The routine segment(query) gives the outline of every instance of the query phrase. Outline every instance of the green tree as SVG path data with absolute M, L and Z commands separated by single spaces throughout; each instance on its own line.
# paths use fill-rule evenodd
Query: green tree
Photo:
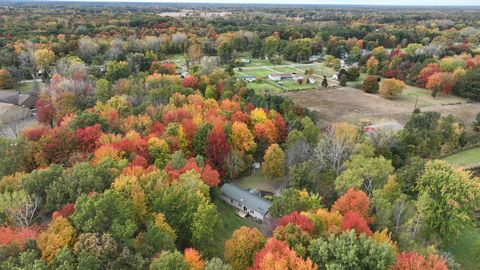
M 80 196 L 76 202 L 75 207 L 75 211 L 70 217 L 75 227 L 82 232 L 97 232 L 102 233 L 109 232 L 115 240 L 126 241 L 132 238 L 138 229 L 136 222 L 134 207 L 132 201 L 127 201 L 119 194 L 113 190 L 109 190 L 103 193 L 98 193 L 89 197 L 85 195 Z
M 331 234 L 327 239 L 319 238 L 312 241 L 309 247 L 310 258 L 322 269 L 332 269 L 355 270 L 360 269 L 381 270 L 388 269 L 395 261 L 395 255 L 390 245 L 385 243 L 378 243 L 373 239 L 363 234 L 357 236 L 354 230 L 338 235 Z
M 277 36 L 270 36 L 266 38 L 265 38 L 263 50 L 265 54 L 269 59 L 273 57 L 276 53 L 277 55 L 280 45 L 280 38 Z
M 321 206 L 321 198 L 314 193 L 309 193 L 306 191 L 302 191 L 292 188 L 287 189 L 283 190 L 281 196 L 274 196 L 273 203 L 270 209 L 270 213 L 274 216 L 277 217 L 289 214 L 294 211 L 300 212 L 320 208 Z
M 376 188 L 381 188 L 386 182 L 389 175 L 393 173 L 394 169 L 390 161 L 381 156 L 371 158 L 360 155 L 354 155 L 350 161 L 346 162 L 346 169 L 339 175 L 335 181 L 335 189 L 341 194 L 345 193 L 349 188 L 362 189 L 368 194 L 371 194 L 372 190 Z
M 228 264 L 224 263 L 221 259 L 215 257 L 206 262 L 204 270 L 232 270 L 232 269 Z
M 219 222 L 219 218 L 217 209 L 214 204 L 203 204 L 198 207 L 196 212 L 193 217 L 193 222 L 191 226 L 192 236 L 192 245 L 197 249 L 204 255 L 209 256 L 213 254 L 213 249 L 211 248 L 215 246 L 214 239 L 215 233 L 218 228 Z
M 110 61 L 106 63 L 105 78 L 111 82 L 114 82 L 122 78 L 127 78 L 130 74 L 128 66 L 128 62 L 124 61 L 116 62 L 118 61 Z
M 182 255 L 180 252 L 176 251 L 170 252 L 172 251 L 165 251 L 158 257 L 153 260 L 150 265 L 149 269 L 152 270 L 189 270 L 189 268 Z
M 446 240 L 457 236 L 467 228 L 473 226 L 474 219 L 472 214 L 479 205 L 480 195 L 480 188 L 477 182 L 469 172 L 453 168 L 444 161 L 434 160 L 427 163 L 423 174 L 418 180 L 417 187 L 420 195 L 424 195 L 428 197 L 428 202 L 425 208 L 425 216 L 427 225 L 431 231 L 433 236 L 437 235 Z
M 300 190 L 305 189 L 311 192 L 315 191 L 318 178 L 318 174 L 316 172 L 315 167 L 315 163 L 312 161 L 307 161 L 294 166 L 289 167 L 289 176 L 292 183 L 294 187 Z
M 284 153 L 278 144 L 272 144 L 267 150 L 264 156 L 264 160 L 262 164 L 263 172 L 265 176 L 269 179 L 273 179 L 277 177 L 282 177 L 285 173 L 285 155 Z

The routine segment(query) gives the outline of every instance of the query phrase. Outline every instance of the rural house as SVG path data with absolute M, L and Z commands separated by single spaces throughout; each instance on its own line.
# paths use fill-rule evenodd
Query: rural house
M 258 190 L 249 190 L 251 191 L 244 190 L 232 184 L 226 183 L 221 188 L 221 198 L 228 203 L 233 206 L 242 211 L 245 216 L 249 215 L 260 221 L 263 221 L 268 212 L 268 210 L 272 204 L 272 203 L 262 198 Z

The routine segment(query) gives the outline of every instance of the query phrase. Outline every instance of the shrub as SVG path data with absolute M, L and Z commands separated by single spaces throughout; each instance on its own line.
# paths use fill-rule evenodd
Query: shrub
M 350 67 L 346 72 L 347 79 L 350 81 L 356 81 L 360 76 L 360 72 L 358 68 L 354 67 Z
M 381 82 L 380 87 L 380 93 L 383 97 L 388 99 L 392 99 L 401 94 L 402 92 L 405 88 L 405 83 L 402 81 L 395 79 L 386 79 Z
M 374 76 L 369 76 L 363 80 L 362 89 L 364 92 L 371 93 L 377 93 L 379 89 L 379 84 L 376 77 Z

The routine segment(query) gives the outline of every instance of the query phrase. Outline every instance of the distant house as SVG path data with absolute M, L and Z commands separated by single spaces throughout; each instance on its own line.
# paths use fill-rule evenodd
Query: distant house
M 251 60 L 246 58 L 242 58 L 241 57 L 240 62 L 244 64 L 248 64 L 251 63 Z
M 316 82 L 316 80 L 315 79 L 310 77 L 309 79 L 308 77 L 308 82 L 312 84 L 315 84 Z
M 396 122 L 386 122 L 384 123 L 367 126 L 364 127 L 364 132 L 368 134 L 373 134 L 379 132 L 394 132 L 399 131 L 403 129 L 403 127 L 400 123 Z
M 16 91 L 1 90 L 0 93 L 0 102 L 2 102 L 16 105 L 29 108 L 31 109 L 36 107 L 37 97 L 36 95 L 30 94 L 23 94 Z
M 271 207 L 272 203 L 262 198 L 259 191 L 255 190 L 249 190 L 251 191 L 244 190 L 232 184 L 226 183 L 221 188 L 221 198 L 229 204 L 258 220 L 263 221 L 268 212 L 269 208 Z
M 303 75 L 295 74 L 297 73 L 292 73 L 292 79 L 295 81 L 304 80 L 304 76 Z
M 314 62 L 316 62 L 320 60 L 321 59 L 321 55 L 312 55 L 311 57 L 310 55 L 309 61 Z
M 256 81 L 256 77 L 251 75 L 246 75 L 244 76 L 239 76 L 238 78 L 241 80 L 243 80 L 251 83 Z
M 268 75 L 268 78 L 271 80 L 276 81 L 287 80 L 291 80 L 293 79 L 293 75 L 290 73 L 285 73 L 283 74 L 272 74 Z

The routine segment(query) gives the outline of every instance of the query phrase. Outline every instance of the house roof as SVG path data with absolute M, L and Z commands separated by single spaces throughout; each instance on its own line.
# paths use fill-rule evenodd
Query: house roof
M 268 210 L 272 204 L 272 203 L 254 194 L 249 193 L 249 192 L 229 183 L 225 183 L 221 188 L 222 194 L 236 201 L 241 203 L 249 208 L 254 210 L 264 215 L 268 212 Z

